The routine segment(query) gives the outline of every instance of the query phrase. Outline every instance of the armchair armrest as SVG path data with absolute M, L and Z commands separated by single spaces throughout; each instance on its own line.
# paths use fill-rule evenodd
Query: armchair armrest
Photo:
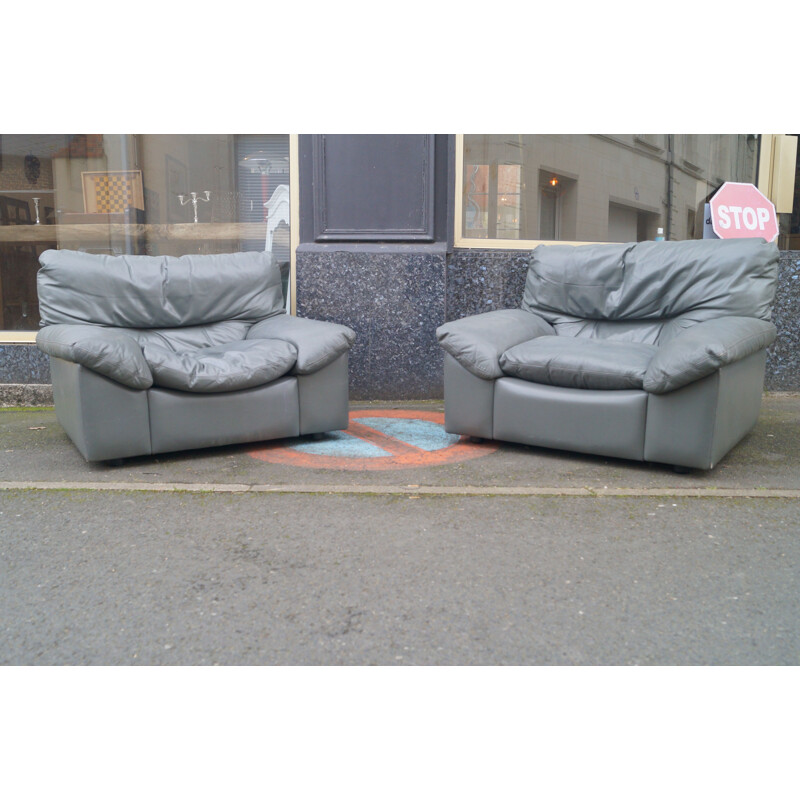
M 480 378 L 491 379 L 500 377 L 504 374 L 499 363 L 500 356 L 509 348 L 542 335 L 554 335 L 555 331 L 551 325 L 536 314 L 520 309 L 503 309 L 475 315 L 451 321 L 437 328 L 436 334 L 440 346 L 470 372 Z
M 739 360 L 766 347 L 774 341 L 777 333 L 774 325 L 770 322 L 755 318 L 730 316 L 704 321 L 686 330 L 660 347 L 650 363 L 644 376 L 643 389 L 654 394 L 665 394 L 713 373 L 721 367 Z
M 49 355 L 80 364 L 117 382 L 136 389 L 147 389 L 153 384 L 153 377 L 149 366 L 136 339 L 120 330 L 91 325 L 56 324 L 41 328 L 37 334 L 36 343 L 40 350 Z
M 247 339 L 265 338 L 283 340 L 293 345 L 297 351 L 297 361 L 293 372 L 300 375 L 313 373 L 333 362 L 338 357 L 349 350 L 355 340 L 356 333 L 345 325 L 324 321 L 298 317 L 287 314 L 281 314 L 263 320 L 252 326 L 247 334 Z

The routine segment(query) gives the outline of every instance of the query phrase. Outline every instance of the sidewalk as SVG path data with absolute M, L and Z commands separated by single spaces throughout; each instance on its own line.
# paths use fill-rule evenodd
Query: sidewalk
M 376 471 L 358 471 L 297 466 L 293 464 L 270 463 L 249 455 L 258 445 L 241 445 L 129 459 L 118 467 L 86 462 L 63 433 L 51 408 L 0 408 L 0 488 L 65 488 L 70 487 L 163 490 L 177 489 L 228 492 L 252 491 L 435 494 L 671 495 L 800 497 L 800 393 L 775 393 L 765 395 L 757 427 L 712 470 L 677 474 L 670 467 L 503 443 L 485 455 L 453 463 Z M 440 401 L 412 403 L 352 403 L 352 410 L 409 409 L 444 411 Z
M 800 619 L 797 614 L 800 535 L 800 395 L 767 395 L 757 428 L 712 471 L 678 474 L 666 467 L 510 445 L 490 445 L 476 457 L 435 466 L 359 471 L 302 467 L 255 458 L 250 445 L 131 459 L 118 468 L 86 463 L 59 427 L 52 408 L 0 409 L 0 665 L 795 665 L 800 663 Z M 408 409 L 441 411 L 440 402 L 352 404 L 359 413 Z

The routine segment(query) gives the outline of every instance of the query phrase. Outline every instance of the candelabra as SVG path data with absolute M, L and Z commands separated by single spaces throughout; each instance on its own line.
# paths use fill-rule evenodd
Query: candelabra
M 190 202 L 193 204 L 194 215 L 194 223 L 198 223 L 198 201 L 206 202 L 210 202 L 210 191 L 207 190 L 202 193 L 205 194 L 205 198 L 199 197 L 196 192 L 190 192 L 190 197 L 186 197 L 182 194 L 177 195 L 181 205 L 182 206 Z

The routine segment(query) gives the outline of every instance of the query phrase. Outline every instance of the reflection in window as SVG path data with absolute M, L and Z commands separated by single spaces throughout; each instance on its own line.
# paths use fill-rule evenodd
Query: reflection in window
M 756 135 L 696 135 L 638 134 L 634 135 L 464 135 L 463 151 L 462 233 L 465 238 L 564 241 L 638 241 L 654 238 L 659 227 L 673 240 L 702 236 L 702 212 L 708 197 L 725 181 L 755 182 L 758 147 Z
M 35 330 L 39 323 L 36 284 L 39 253 L 48 248 L 64 248 L 110 254 L 182 255 L 189 253 L 216 253 L 265 249 L 267 242 L 282 265 L 286 287 L 289 269 L 289 135 L 128 135 L 110 134 L 4 135 L 0 135 L 0 330 Z
M 539 235 L 542 240 L 558 240 L 560 237 L 560 213 L 559 192 L 555 182 L 550 185 L 546 184 L 540 187 L 540 212 Z M 551 179 L 553 183 L 557 179 Z
M 520 166 L 512 164 L 498 165 L 497 185 L 498 189 L 497 218 L 497 238 L 519 239 L 520 226 L 520 201 L 521 195 Z

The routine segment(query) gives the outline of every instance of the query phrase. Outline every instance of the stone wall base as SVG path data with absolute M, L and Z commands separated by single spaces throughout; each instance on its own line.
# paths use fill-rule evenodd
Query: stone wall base
M 0 384 L 0 407 L 26 407 L 53 406 L 53 393 L 51 384 Z

